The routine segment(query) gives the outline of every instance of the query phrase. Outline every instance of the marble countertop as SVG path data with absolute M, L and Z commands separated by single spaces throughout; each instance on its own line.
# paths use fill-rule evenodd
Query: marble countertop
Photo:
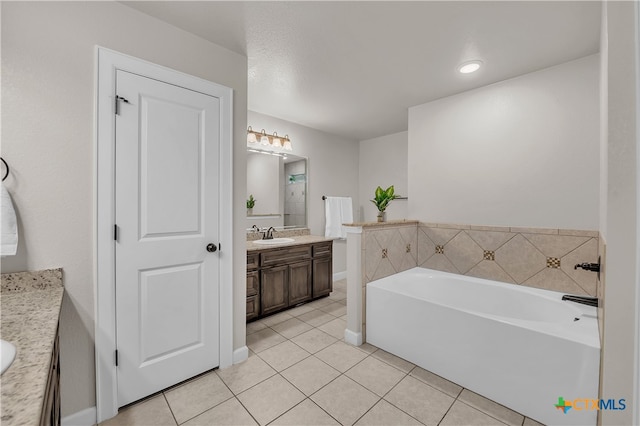
M 44 271 L 2 274 L 1 301 L 1 338 L 15 345 L 17 349 L 16 359 L 0 378 L 1 398 L 1 413 L 0 422 L 4 425 L 30 425 L 39 424 L 49 372 L 53 348 L 58 326 L 59 316 L 64 292 L 61 269 L 44 270 Z
M 280 244 L 266 245 L 262 245 L 256 244 L 252 241 L 247 241 L 247 252 L 277 248 L 288 247 L 298 245 L 308 244 L 334 240 L 336 238 L 331 238 L 322 236 L 308 235 L 303 235 L 301 236 L 289 237 L 294 239 L 294 242 Z

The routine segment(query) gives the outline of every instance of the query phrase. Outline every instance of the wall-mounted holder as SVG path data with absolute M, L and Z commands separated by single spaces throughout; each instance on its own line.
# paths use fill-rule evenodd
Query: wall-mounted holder
M 598 256 L 598 262 L 596 263 L 584 263 L 576 264 L 573 268 L 577 270 L 578 268 L 589 271 L 596 272 L 597 272 L 597 276 L 598 280 L 600 280 L 601 258 L 602 257 Z

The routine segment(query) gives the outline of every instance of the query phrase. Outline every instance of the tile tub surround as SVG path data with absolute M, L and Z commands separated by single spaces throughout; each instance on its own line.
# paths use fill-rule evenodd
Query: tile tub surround
M 0 420 L 3 425 L 39 424 L 48 376 L 53 346 L 56 334 L 64 289 L 62 285 L 62 269 L 51 269 L 42 271 L 1 274 L 1 326 L 2 338 L 14 344 L 17 349 L 16 359 L 0 378 L 1 397 L 1 415 Z
M 418 247 L 418 266 L 449 272 L 567 293 L 597 296 L 597 273 L 574 268 L 575 264 L 585 262 L 597 262 L 598 257 L 599 235 L 598 231 L 591 231 L 505 227 L 493 227 L 439 224 L 420 224 L 417 229 Z M 440 254 L 436 248 L 441 247 Z
M 107 425 L 147 425 L 151 424 L 184 425 L 334 425 L 423 425 L 467 425 L 480 424 L 541 426 L 534 421 L 393 355 L 367 344 L 355 348 L 340 342 L 338 337 L 326 333 L 324 325 L 343 318 L 329 314 L 325 322 L 319 324 L 315 321 L 327 306 L 317 301 L 304 305 L 306 309 L 288 311 L 291 315 L 255 321 L 247 331 L 247 341 L 252 349 L 248 360 L 227 369 L 209 372 L 120 411 L 119 415 L 102 424 Z M 293 337 L 280 333 L 292 317 L 305 322 L 312 328 Z M 335 283 L 334 291 L 329 297 L 333 302 L 345 306 L 346 284 L 343 280 Z
M 598 259 L 600 240 L 598 231 L 540 228 L 480 226 L 476 225 L 427 223 L 415 221 L 395 221 L 384 223 L 359 223 L 347 225 L 355 248 L 346 248 L 351 260 L 348 264 L 353 276 L 354 283 L 353 317 L 345 337 L 351 335 L 349 342 L 355 344 L 360 341 L 353 336 L 361 336 L 361 341 L 366 341 L 366 305 L 366 283 L 418 266 L 448 272 L 573 294 L 598 296 L 597 273 L 574 269 L 575 264 L 585 262 L 595 263 Z M 361 294 L 355 295 L 357 285 Z

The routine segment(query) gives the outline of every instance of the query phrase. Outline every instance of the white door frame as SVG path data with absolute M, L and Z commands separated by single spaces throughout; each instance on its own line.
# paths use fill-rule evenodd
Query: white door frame
M 118 410 L 117 391 L 117 379 L 115 361 L 116 340 L 115 289 L 115 244 L 113 236 L 115 220 L 115 110 L 116 70 L 122 70 L 169 83 L 219 98 L 221 110 L 220 135 L 219 193 L 220 197 L 219 218 L 221 224 L 219 240 L 221 245 L 219 286 L 220 344 L 220 369 L 233 364 L 233 260 L 232 229 L 233 217 L 232 166 L 233 90 L 199 78 L 97 46 L 96 51 L 95 145 L 94 156 L 95 176 L 94 217 L 94 229 L 95 245 L 94 258 L 96 390 L 97 423 L 117 415 Z

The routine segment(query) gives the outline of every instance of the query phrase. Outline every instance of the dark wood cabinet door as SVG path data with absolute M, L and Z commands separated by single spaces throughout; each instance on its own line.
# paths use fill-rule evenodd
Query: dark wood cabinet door
M 332 290 L 332 257 L 313 259 L 313 298 L 329 295 Z
M 288 306 L 288 301 L 289 297 L 288 292 L 289 283 L 288 282 L 288 265 L 275 267 L 261 270 L 261 315 L 266 315 L 284 309 Z
M 246 298 L 246 320 L 248 321 L 257 318 L 260 314 L 260 303 L 258 295 L 254 295 Z
M 312 297 L 312 268 L 310 260 L 289 265 L 289 305 L 292 306 L 310 300 Z
M 247 285 L 246 296 L 248 297 L 256 295 L 259 293 L 259 273 L 256 269 L 256 271 L 251 271 L 247 272 Z

